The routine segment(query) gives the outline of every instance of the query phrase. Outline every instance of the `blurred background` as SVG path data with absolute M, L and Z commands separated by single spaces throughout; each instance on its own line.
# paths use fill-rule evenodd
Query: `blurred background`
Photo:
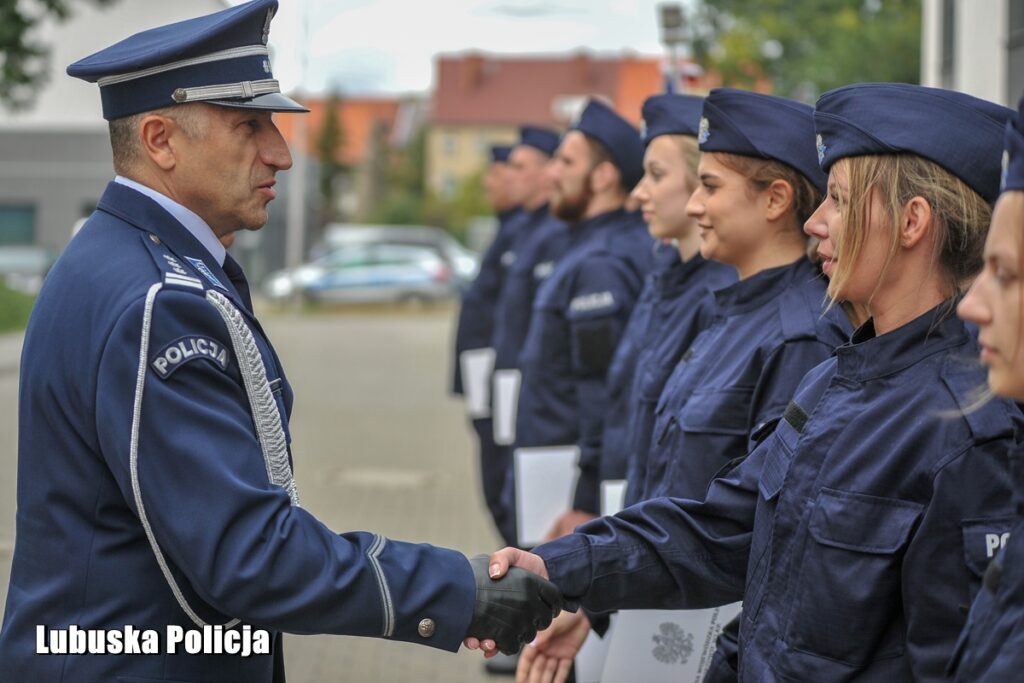
M 296 158 L 265 230 L 240 235 L 235 251 L 253 282 L 267 284 L 270 275 L 320 255 L 329 226 L 380 224 L 438 227 L 475 252 L 485 245 L 494 226 L 480 184 L 489 145 L 512 141 L 521 123 L 567 126 L 588 96 L 600 96 L 637 124 L 643 98 L 665 90 L 700 92 L 722 85 L 753 88 L 811 102 L 827 88 L 864 80 L 917 82 L 957 89 L 1011 105 L 1024 87 L 1024 3 L 1007 0 L 692 0 L 668 4 L 645 0 L 441 0 L 429 4 L 399 0 L 289 0 L 282 3 L 270 38 L 275 74 L 285 90 L 312 108 L 311 115 L 277 117 Z M 225 0 L 184 0 L 159 4 L 143 0 L 6 0 L 0 4 L 0 269 L 9 287 L 30 294 L 93 204 L 112 174 L 106 132 L 95 87 L 64 76 L 65 65 L 140 29 L 220 9 Z M 466 276 L 465 262 L 439 252 L 445 273 L 424 254 L 406 253 L 398 260 L 432 282 L 456 291 Z M 0 302 L 1 316 L 19 317 L 25 310 L 9 297 Z
M 311 108 L 309 116 L 277 116 L 296 163 L 280 180 L 266 228 L 239 235 L 233 249 L 262 298 L 257 305 L 298 393 L 292 424 L 297 476 L 305 505 L 335 529 L 372 529 L 391 536 L 458 547 L 468 553 L 491 551 L 498 543 L 480 498 L 474 451 L 460 402 L 446 398 L 454 298 L 475 272 L 478 253 L 487 246 L 496 224 L 484 197 L 482 178 L 491 145 L 515 141 L 519 124 L 533 123 L 565 129 L 590 96 L 601 97 L 639 126 L 641 104 L 649 95 L 665 91 L 701 93 L 718 86 L 745 87 L 813 102 L 825 90 L 856 81 L 902 81 L 952 88 L 1013 106 L 1024 89 L 1024 3 L 1019 0 L 690 0 L 674 3 L 635 0 L 282 0 L 271 34 L 274 73 L 285 91 Z M 113 173 L 97 88 L 63 75 L 66 65 L 137 31 L 224 8 L 225 0 L 0 0 L 0 602 L 5 597 L 14 530 L 18 361 L 23 327 L 46 272 L 90 212 Z M 311 637 L 287 640 L 290 681 L 483 680 L 482 666 L 469 652 L 450 658 L 416 646 L 347 638 Z

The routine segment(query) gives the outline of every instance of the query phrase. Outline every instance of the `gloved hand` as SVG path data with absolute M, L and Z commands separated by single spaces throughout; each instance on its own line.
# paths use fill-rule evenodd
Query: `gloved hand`
M 492 579 L 489 575 L 489 555 L 479 555 L 469 559 L 476 582 L 476 595 L 474 613 L 467 636 L 494 640 L 501 652 L 508 655 L 517 654 L 524 644 L 533 640 L 538 630 L 546 628 L 562 608 L 562 598 L 559 589 L 552 583 L 535 574 L 516 567 L 509 568 L 508 573 L 500 579 Z

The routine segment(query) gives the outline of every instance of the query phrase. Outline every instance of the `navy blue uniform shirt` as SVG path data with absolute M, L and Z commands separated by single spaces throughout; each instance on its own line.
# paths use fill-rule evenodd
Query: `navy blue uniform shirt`
M 733 267 L 706 260 L 698 254 L 683 263 L 675 246 L 663 245 L 657 253 L 658 265 L 650 275 L 633 312 L 608 373 L 609 406 L 604 420 L 599 476 L 601 480 L 626 479 L 628 461 L 639 449 L 646 453 L 653 424 L 654 407 L 667 378 L 698 332 L 712 321 L 714 301 L 712 292 L 736 281 L 736 272 Z
M 638 454 L 631 468 L 627 503 L 667 495 L 700 500 L 713 476 L 732 460 L 743 457 L 777 422 L 805 374 L 832 354 L 835 348 L 847 341 L 851 330 L 849 320 L 838 305 L 824 311 L 827 282 L 815 265 L 804 258 L 786 266 L 764 270 L 715 293 L 715 320 L 696 337 L 665 385 L 657 405 L 651 445 L 646 454 Z
M 383 637 L 457 650 L 470 622 L 476 591 L 471 567 L 461 554 L 445 549 L 392 541 L 374 533 L 334 533 L 300 506 L 291 471 L 288 423 L 293 393 L 270 343 L 220 266 L 190 233 L 153 200 L 123 185 L 110 184 L 93 214 L 53 267 L 38 298 L 27 330 L 20 380 L 17 536 L 0 644 L 0 666 L 5 680 L 84 682 L 133 680 L 253 683 L 281 680 L 280 631 Z M 188 654 L 36 656 L 36 628 L 122 629 L 127 625 L 164 632 L 168 625 L 238 624 L 271 630 L 277 645 L 272 657 Z M 433 619 L 437 629 L 428 640 L 416 628 L 423 618 Z
M 569 599 L 578 598 L 589 609 L 663 607 L 700 608 L 742 600 L 740 681 L 940 682 L 970 603 L 993 551 L 986 539 L 1009 531 L 1014 517 L 1007 452 L 1019 445 L 1023 420 L 1015 404 L 998 398 L 971 412 L 962 410 L 973 403 L 986 372 L 976 363 L 978 345 L 947 303 L 942 320 L 935 309 L 899 329 L 876 338 L 869 322 L 830 359 L 808 373 L 774 432 L 741 464 L 712 482 L 704 501 L 658 497 L 582 526 L 577 533 L 538 547 L 551 577 Z
M 495 351 L 495 370 L 517 368 L 519 357 L 529 330 L 534 300 L 540 286 L 554 271 L 555 267 L 570 245 L 570 233 L 567 225 L 550 214 L 548 204 L 530 213 L 530 221 L 523 226 L 521 239 L 517 240 L 515 251 L 516 256 L 507 270 L 495 306 L 492 344 Z
M 600 436 L 607 403 L 605 384 L 606 374 L 633 307 L 653 262 L 653 243 L 640 216 L 621 209 L 604 213 L 570 227 L 572 246 L 537 293 L 530 328 L 518 363 L 523 374 L 516 421 L 516 447 L 579 445 L 581 476 L 596 476 L 600 455 Z M 597 500 L 576 500 L 577 509 L 596 511 Z
M 503 285 L 507 271 L 516 258 L 515 244 L 521 236 L 521 227 L 529 216 L 520 207 L 499 213 L 499 226 L 494 238 L 481 259 L 477 275 L 464 292 L 462 296 L 454 347 L 453 378 L 452 392 L 460 396 L 463 392 L 460 357 L 464 351 L 476 349 L 490 348 L 494 330 L 495 305 Z
M 494 369 L 496 379 L 503 373 L 518 374 L 518 359 L 528 332 L 536 292 L 540 286 L 554 271 L 555 266 L 568 247 L 570 238 L 567 225 L 550 214 L 548 206 L 544 205 L 529 214 L 529 222 L 523 225 L 521 238 L 516 241 L 515 250 L 516 257 L 508 268 L 495 306 L 492 342 L 495 354 Z M 515 510 L 504 496 L 506 480 L 512 468 L 512 444 L 515 434 L 499 436 L 492 431 L 490 438 L 497 443 L 490 457 L 481 461 L 481 472 L 485 485 L 486 503 L 506 544 L 516 544 Z M 509 403 L 515 405 L 515 397 Z
M 983 587 L 978 593 L 950 664 L 950 672 L 958 683 L 999 683 L 1016 680 L 1024 671 L 1024 452 L 1018 451 L 1010 456 L 1017 498 L 1017 522 L 1008 536 L 995 534 L 986 537 L 987 547 L 995 548 L 1003 546 L 987 568 L 983 580 Z

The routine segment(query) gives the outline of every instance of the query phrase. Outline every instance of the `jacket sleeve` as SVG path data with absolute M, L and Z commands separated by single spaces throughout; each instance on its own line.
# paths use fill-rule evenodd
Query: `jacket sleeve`
M 980 589 L 982 575 L 1016 521 L 1011 484 L 1007 475 L 1010 443 L 1005 438 L 974 445 L 942 465 L 934 476 L 932 496 L 910 540 L 903 565 L 901 588 L 907 631 L 906 646 L 914 680 L 928 683 L 948 680 L 945 670 L 965 622 L 969 606 Z
M 220 623 L 236 618 L 268 628 L 299 633 L 329 633 L 384 637 L 457 650 L 471 619 L 475 589 L 471 568 L 461 553 L 430 546 L 399 543 L 365 531 L 338 535 L 292 501 L 285 489 L 270 482 L 270 465 L 256 430 L 230 334 L 220 314 L 201 295 L 171 290 L 158 293 L 151 306 L 141 301 L 125 310 L 111 331 L 98 368 L 97 411 L 102 453 L 131 511 L 139 517 L 170 590 L 180 593 L 179 604 L 205 621 Z M 156 361 L 183 358 L 161 350 L 205 338 L 205 347 L 225 350 L 224 357 L 190 357 L 171 366 Z M 426 641 L 417 634 L 417 623 L 427 616 L 436 622 L 435 636 Z
M 567 315 L 569 323 L 572 366 L 579 424 L 580 472 L 573 503 L 574 509 L 597 514 L 599 505 L 599 476 L 604 418 L 609 402 L 606 380 L 608 371 L 642 285 L 640 278 L 618 259 L 588 259 L 576 277 Z
M 762 444 L 744 463 L 712 482 L 704 502 L 670 498 L 657 498 L 643 501 L 611 517 L 603 517 L 581 526 L 575 533 L 533 549 L 545 560 L 549 576 L 568 599 L 579 601 L 588 611 L 603 612 L 618 609 L 695 609 L 725 604 L 742 599 L 758 497 L 758 485 L 766 448 Z

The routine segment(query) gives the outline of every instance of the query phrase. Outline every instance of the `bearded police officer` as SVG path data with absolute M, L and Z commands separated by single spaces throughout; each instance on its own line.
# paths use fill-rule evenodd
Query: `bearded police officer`
M 516 447 L 580 446 L 580 481 L 572 511 L 563 516 L 553 534 L 565 533 L 598 512 L 597 484 L 602 421 L 607 403 L 605 377 L 618 343 L 653 260 L 653 243 L 640 216 L 623 208 L 629 193 L 643 175 L 643 146 L 639 132 L 605 104 L 592 99 L 560 144 L 551 168 L 554 185 L 552 213 L 569 224 L 570 245 L 546 282 L 538 289 L 527 336 L 518 362 L 523 376 L 516 417 Z M 515 484 L 511 479 L 503 494 L 511 506 Z
M 17 537 L 0 646 L 0 669 L 8 681 L 283 681 L 281 632 L 346 634 L 388 638 L 454 650 L 466 634 L 496 635 L 503 650 L 514 651 L 557 612 L 559 596 L 553 586 L 522 575 L 510 583 L 490 581 L 484 557 L 470 561 L 456 551 L 393 541 L 372 533 L 335 534 L 301 506 L 292 472 L 289 427 L 292 393 L 279 360 L 254 315 L 244 274 L 217 239 L 240 229 L 260 229 L 275 193 L 275 175 L 293 162 L 270 113 L 306 111 L 281 93 L 270 71 L 266 41 L 277 0 L 256 0 L 218 13 L 146 31 L 71 65 L 68 74 L 99 84 L 118 175 L 100 198 L 97 209 L 51 271 L 29 322 L 21 371 Z M 187 654 L 159 641 L 152 655 L 125 655 L 129 628 L 156 634 L 216 631 L 222 641 L 260 629 L 270 642 L 269 656 Z M 85 657 L 66 646 L 76 628 L 93 630 Z

